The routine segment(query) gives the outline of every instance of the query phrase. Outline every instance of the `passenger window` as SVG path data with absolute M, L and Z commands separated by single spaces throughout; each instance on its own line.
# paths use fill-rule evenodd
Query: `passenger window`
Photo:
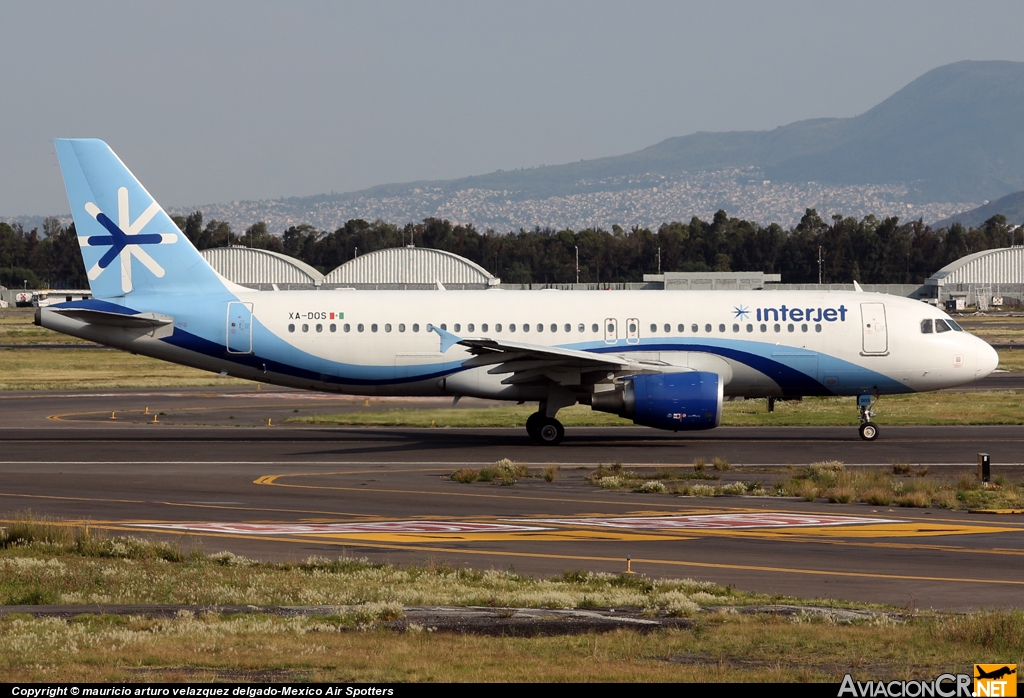
M 336 332 L 337 328 L 336 324 L 331 323 L 329 327 L 330 331 L 330 332 L 334 333 Z
M 542 323 L 538 323 L 537 326 L 537 332 L 543 332 L 544 330 L 544 326 Z
M 357 331 L 359 332 L 363 332 L 364 330 L 364 325 L 361 323 L 360 322 L 357 326 Z
M 792 324 L 788 324 L 787 328 L 788 332 L 790 332 L 791 333 L 795 331 L 795 326 Z
M 765 324 L 761 324 L 760 326 L 760 330 L 762 333 L 767 332 L 767 325 Z
M 746 330 L 748 333 L 752 333 L 753 331 L 753 325 L 751 324 L 747 324 L 746 326 Z
M 778 333 L 781 332 L 781 328 L 780 324 L 775 324 L 774 327 L 774 332 Z
M 590 330 L 594 333 L 597 333 L 599 330 L 598 326 L 595 322 L 593 325 L 592 323 L 592 330 Z
M 509 331 L 513 333 L 516 332 L 516 325 L 513 323 L 509 325 Z
M 925 334 L 929 334 L 933 333 L 933 324 L 931 319 L 926 319 L 921 321 L 921 332 Z
M 733 324 L 732 328 L 734 333 L 738 333 L 740 330 L 740 326 L 737 324 Z
M 502 325 L 499 323 L 495 325 L 495 330 L 497 333 L 501 333 L 502 331 Z
M 565 323 L 564 327 L 564 331 L 567 333 L 571 332 L 571 324 L 567 323 Z M 580 331 L 582 331 L 583 330 L 582 326 L 581 324 Z
M 412 331 L 414 332 L 418 332 L 419 330 L 419 325 L 416 323 L 415 322 L 412 326 Z
M 664 330 L 666 333 L 670 333 L 671 332 L 671 328 L 670 324 L 666 323 L 665 325 L 664 323 Z
M 651 333 L 656 333 L 657 331 L 657 325 L 653 323 L 650 325 L 650 329 Z
M 808 325 L 806 324 L 802 324 L 801 327 L 801 331 L 805 333 L 808 331 Z
M 308 332 L 309 328 L 308 324 L 303 324 L 302 327 L 302 331 L 304 332 Z
M 524 323 L 522 328 L 523 330 L 523 332 L 529 332 L 530 330 L 530 326 L 528 323 Z
M 322 333 L 323 329 L 323 325 L 318 323 L 315 328 L 317 333 Z
M 943 333 L 951 330 L 944 320 L 940 319 L 935 319 L 935 327 L 936 333 Z
M 692 323 L 691 330 L 693 333 L 697 333 L 699 330 L 699 329 L 697 324 L 693 324 Z
M 553 332 L 557 332 L 557 324 L 553 323 L 552 323 L 550 327 L 550 331 Z
M 378 331 L 378 326 L 376 323 L 372 323 L 374 324 L 371 324 L 371 331 L 375 333 L 376 332 Z
M 720 324 L 719 327 L 719 331 L 720 333 L 724 333 L 726 331 L 726 327 L 725 324 Z
M 579 323 L 578 327 L 578 331 L 581 333 L 584 333 L 585 331 L 585 326 L 583 323 Z
M 403 334 L 406 330 L 406 328 L 405 324 L 400 323 L 398 326 L 398 331 Z
M 461 325 L 458 323 L 457 322 L 454 326 L 454 332 L 460 332 L 461 330 Z
M 682 334 L 685 330 L 684 324 L 680 323 L 677 327 L 677 331 Z
M 822 331 L 822 327 L 821 324 L 815 324 L 815 331 L 819 333 Z
M 346 333 L 350 332 L 351 328 L 351 325 L 347 323 L 343 325 L 343 329 Z
M 487 323 L 483 323 L 481 327 L 482 332 L 487 333 L 488 331 L 488 327 L 489 327 Z
M 607 330 L 610 334 L 615 332 L 615 326 L 613 323 L 609 323 Z
M 475 325 L 471 323 L 467 326 L 467 331 L 470 332 L 474 332 L 475 330 Z
M 635 333 L 639 330 L 636 323 L 630 323 L 629 326 L 629 332 L 631 333 Z
M 295 325 L 293 324 L 289 324 L 288 327 L 288 331 L 290 332 L 294 332 L 295 330 Z
M 390 333 L 392 331 L 392 327 L 390 323 L 384 325 L 385 332 L 389 332 Z
M 440 326 L 441 329 L 445 331 L 447 331 L 447 327 L 446 323 L 442 323 Z

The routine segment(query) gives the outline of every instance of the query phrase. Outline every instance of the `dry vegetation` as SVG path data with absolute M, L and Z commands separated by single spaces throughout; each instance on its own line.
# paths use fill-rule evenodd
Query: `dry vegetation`
M 84 528 L 27 518 L 8 523 L 0 536 L 0 600 L 4 603 L 138 603 L 346 605 L 332 615 L 284 618 L 258 614 L 180 613 L 173 618 L 101 615 L 37 619 L 21 613 L 0 618 L 0 671 L 7 681 L 139 681 L 182 680 L 339 681 L 837 681 L 848 671 L 860 679 L 922 678 L 948 671 L 966 671 L 975 660 L 1024 663 L 1024 614 L 997 612 L 968 615 L 896 614 L 876 608 L 849 615 L 836 601 L 820 602 L 792 615 L 741 612 L 751 604 L 794 602 L 787 598 L 756 596 L 693 580 L 663 580 L 575 571 L 547 581 L 500 571 L 481 571 L 435 566 L 401 568 L 348 559 L 312 559 L 300 564 L 261 564 L 225 553 L 211 555 L 131 538 L 106 538 Z M 404 606 L 433 604 L 554 607 L 635 607 L 690 617 L 688 629 L 521 638 L 452 634 L 408 623 L 404 632 L 380 629 L 380 622 L 402 616 Z
M 692 481 L 713 478 L 707 472 L 703 459 L 699 459 L 691 469 L 666 469 L 650 474 L 623 470 L 621 463 L 610 466 L 599 465 L 587 478 L 591 483 L 606 489 L 623 489 L 639 492 L 663 493 L 686 496 L 718 496 L 735 495 L 797 497 L 810 501 L 823 499 L 833 503 L 861 502 L 877 506 L 932 507 L 951 509 L 1024 509 L 1024 483 L 1012 483 L 1004 476 L 996 476 L 987 487 L 973 473 L 965 471 L 951 478 L 928 477 L 930 469 L 895 461 L 890 469 L 868 468 L 847 469 L 842 462 L 834 461 L 814 463 L 804 468 L 789 467 L 790 477 L 770 485 L 757 481 L 736 481 L 722 485 Z M 716 458 L 716 470 L 724 470 L 726 462 Z

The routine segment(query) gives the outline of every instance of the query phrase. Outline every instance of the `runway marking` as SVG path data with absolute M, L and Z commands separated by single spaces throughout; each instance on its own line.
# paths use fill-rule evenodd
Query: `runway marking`
M 681 516 L 614 517 L 530 519 L 499 519 L 498 523 L 477 521 L 432 519 L 364 521 L 354 522 L 254 523 L 176 522 L 126 524 L 134 527 L 197 533 L 217 533 L 265 536 L 307 536 L 317 541 L 325 538 L 365 541 L 416 543 L 447 541 L 625 541 L 689 540 L 702 535 L 731 535 L 735 537 L 785 539 L 797 534 L 804 540 L 815 541 L 815 536 L 856 537 L 904 537 L 995 533 L 1017 530 L 980 526 L 954 526 L 849 516 L 794 514 L 779 512 L 752 512 L 731 514 L 705 514 Z M 680 537 L 675 531 L 690 531 L 690 536 Z
M 713 514 L 641 517 L 523 519 L 524 521 L 565 525 L 576 525 L 639 529 L 741 529 L 809 526 L 839 526 L 859 524 L 880 524 L 899 523 L 895 520 L 834 515 L 795 514 L 780 512 L 757 513 Z
M 330 534 L 349 533 L 473 533 L 543 531 L 552 529 L 538 526 L 529 526 L 501 523 L 492 523 L 444 521 L 411 520 L 345 523 L 292 524 L 201 523 L 183 523 L 147 524 L 147 527 L 206 532 L 244 533 L 260 535 Z
M 646 564 L 688 568 L 767 572 L 798 575 L 823 576 L 914 581 L 1024 586 L 1024 580 L 947 577 L 814 569 L 704 562 L 647 558 L 633 558 L 633 565 Z M 427 552 L 457 556 L 468 555 L 516 558 L 527 558 L 610 563 L 621 565 L 623 561 L 621 557 L 570 555 L 547 553 L 483 550 L 476 548 L 451 548 L 410 544 L 406 545 L 393 543 L 374 543 L 371 548 L 419 553 Z M 210 537 L 250 540 L 266 540 L 258 536 L 238 534 L 208 533 Z M 311 538 L 278 538 L 277 541 L 307 544 L 311 543 Z M 352 545 L 351 539 L 335 542 L 328 540 L 322 542 L 340 546 Z M 127 530 L 138 530 L 125 527 L 110 526 L 105 528 Z
M 743 531 L 744 537 L 757 538 L 792 539 L 799 537 L 803 540 L 813 541 L 817 537 L 840 537 L 844 538 L 929 537 L 948 535 L 968 535 L 1019 532 L 1019 528 L 1012 528 L 976 525 L 954 525 L 926 522 L 893 522 L 889 523 L 838 528 L 834 527 L 786 528 L 764 531 Z M 703 530 L 706 535 L 723 535 L 726 531 L 712 530 Z M 977 550 L 961 549 L 970 552 L 989 552 Z M 1017 553 L 1024 555 L 1024 550 Z M 728 533 L 737 536 L 732 531 Z

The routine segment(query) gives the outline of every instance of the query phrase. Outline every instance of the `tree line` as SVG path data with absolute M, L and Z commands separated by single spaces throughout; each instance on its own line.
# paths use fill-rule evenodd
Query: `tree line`
M 667 222 L 656 228 L 561 230 L 538 228 L 504 234 L 434 218 L 399 226 L 382 221 L 351 220 L 333 231 L 322 231 L 308 225 L 292 226 L 275 236 L 262 221 L 237 234 L 226 221 L 205 220 L 201 211 L 173 220 L 198 249 L 236 245 L 269 250 L 295 257 L 326 273 L 357 256 L 385 248 L 412 245 L 448 251 L 470 259 L 508 283 L 570 283 L 576 280 L 576 255 L 579 251 L 579 282 L 613 283 L 642 281 L 643 274 L 660 271 L 759 271 L 781 274 L 784 283 L 817 283 L 820 274 L 823 283 L 919 283 L 945 265 L 970 253 L 1024 243 L 1024 227 L 1009 225 L 1003 215 L 995 215 L 977 228 L 955 224 L 935 230 L 919 220 L 902 223 L 895 217 L 880 219 L 870 215 L 860 220 L 836 215 L 827 220 L 808 208 L 798 224 L 787 230 L 776 224 L 764 226 L 719 212 L 708 222 L 695 217 L 688 222 Z M 0 284 L 12 288 L 86 288 L 88 283 L 73 224 L 65 227 L 56 218 L 47 218 L 40 230 L 0 222 Z

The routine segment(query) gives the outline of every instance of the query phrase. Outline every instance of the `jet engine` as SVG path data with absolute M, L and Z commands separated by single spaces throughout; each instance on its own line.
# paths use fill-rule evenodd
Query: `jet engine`
M 718 373 L 697 371 L 674 373 L 644 374 L 622 378 L 622 386 L 612 390 L 594 393 L 591 399 L 591 406 L 593 410 L 615 413 L 622 417 L 631 418 L 635 424 L 674 431 L 702 430 L 717 427 L 721 421 L 724 385 Z

